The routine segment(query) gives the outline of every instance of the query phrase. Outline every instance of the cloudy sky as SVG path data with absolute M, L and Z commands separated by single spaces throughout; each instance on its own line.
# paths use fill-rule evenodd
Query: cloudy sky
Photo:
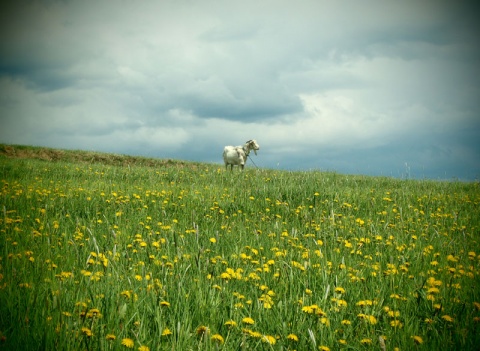
M 262 148 L 253 160 L 258 167 L 298 170 L 320 169 L 343 173 L 441 179 L 457 178 L 471 180 L 480 178 L 480 58 L 478 15 L 480 8 L 463 1 L 326 1 L 320 0 L 278 1 L 260 0 L 228 1 L 215 0 L 97 1 L 19 1 L 0 4 L 0 142 L 109 152 L 165 158 L 223 163 L 221 155 L 225 145 L 238 145 L 255 138 Z

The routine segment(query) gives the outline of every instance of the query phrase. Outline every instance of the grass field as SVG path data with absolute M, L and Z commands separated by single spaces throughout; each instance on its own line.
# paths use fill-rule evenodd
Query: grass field
M 295 172 L 248 169 L 244 172 L 227 172 L 217 165 L 137 158 L 105 154 L 6 146 L 2 144 L 0 156 L 1 207 L 0 236 L 0 349 L 11 350 L 352 350 L 478 350 L 480 345 L 480 289 L 480 189 L 478 183 L 421 181 L 345 175 L 325 172 Z

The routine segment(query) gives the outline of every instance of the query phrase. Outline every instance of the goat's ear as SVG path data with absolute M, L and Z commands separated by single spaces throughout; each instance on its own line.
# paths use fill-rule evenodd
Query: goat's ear
M 248 143 L 252 142 L 252 140 L 249 140 L 245 143 L 249 144 Z

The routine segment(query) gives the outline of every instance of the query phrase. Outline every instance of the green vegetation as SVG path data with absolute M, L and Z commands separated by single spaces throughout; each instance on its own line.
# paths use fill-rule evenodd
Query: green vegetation
M 124 156 L 1 145 L 0 154 L 1 209 L 0 228 L 0 350 L 248 350 L 360 350 L 364 349 L 395 350 L 475 350 L 480 344 L 479 242 L 480 224 L 480 191 L 478 183 L 420 181 L 343 175 L 321 172 L 294 172 L 248 169 L 244 172 L 225 172 L 223 166 L 137 158 Z

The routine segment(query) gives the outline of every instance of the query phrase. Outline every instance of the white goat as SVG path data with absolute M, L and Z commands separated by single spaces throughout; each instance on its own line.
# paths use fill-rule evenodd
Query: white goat
M 259 146 L 255 140 L 249 140 L 242 146 L 225 146 L 223 153 L 223 157 L 225 164 L 226 169 L 228 169 L 228 165 L 230 165 L 232 171 L 234 165 L 238 165 L 242 171 L 244 168 L 244 166 L 251 150 L 253 150 L 256 156 L 258 149 L 259 151 Z

